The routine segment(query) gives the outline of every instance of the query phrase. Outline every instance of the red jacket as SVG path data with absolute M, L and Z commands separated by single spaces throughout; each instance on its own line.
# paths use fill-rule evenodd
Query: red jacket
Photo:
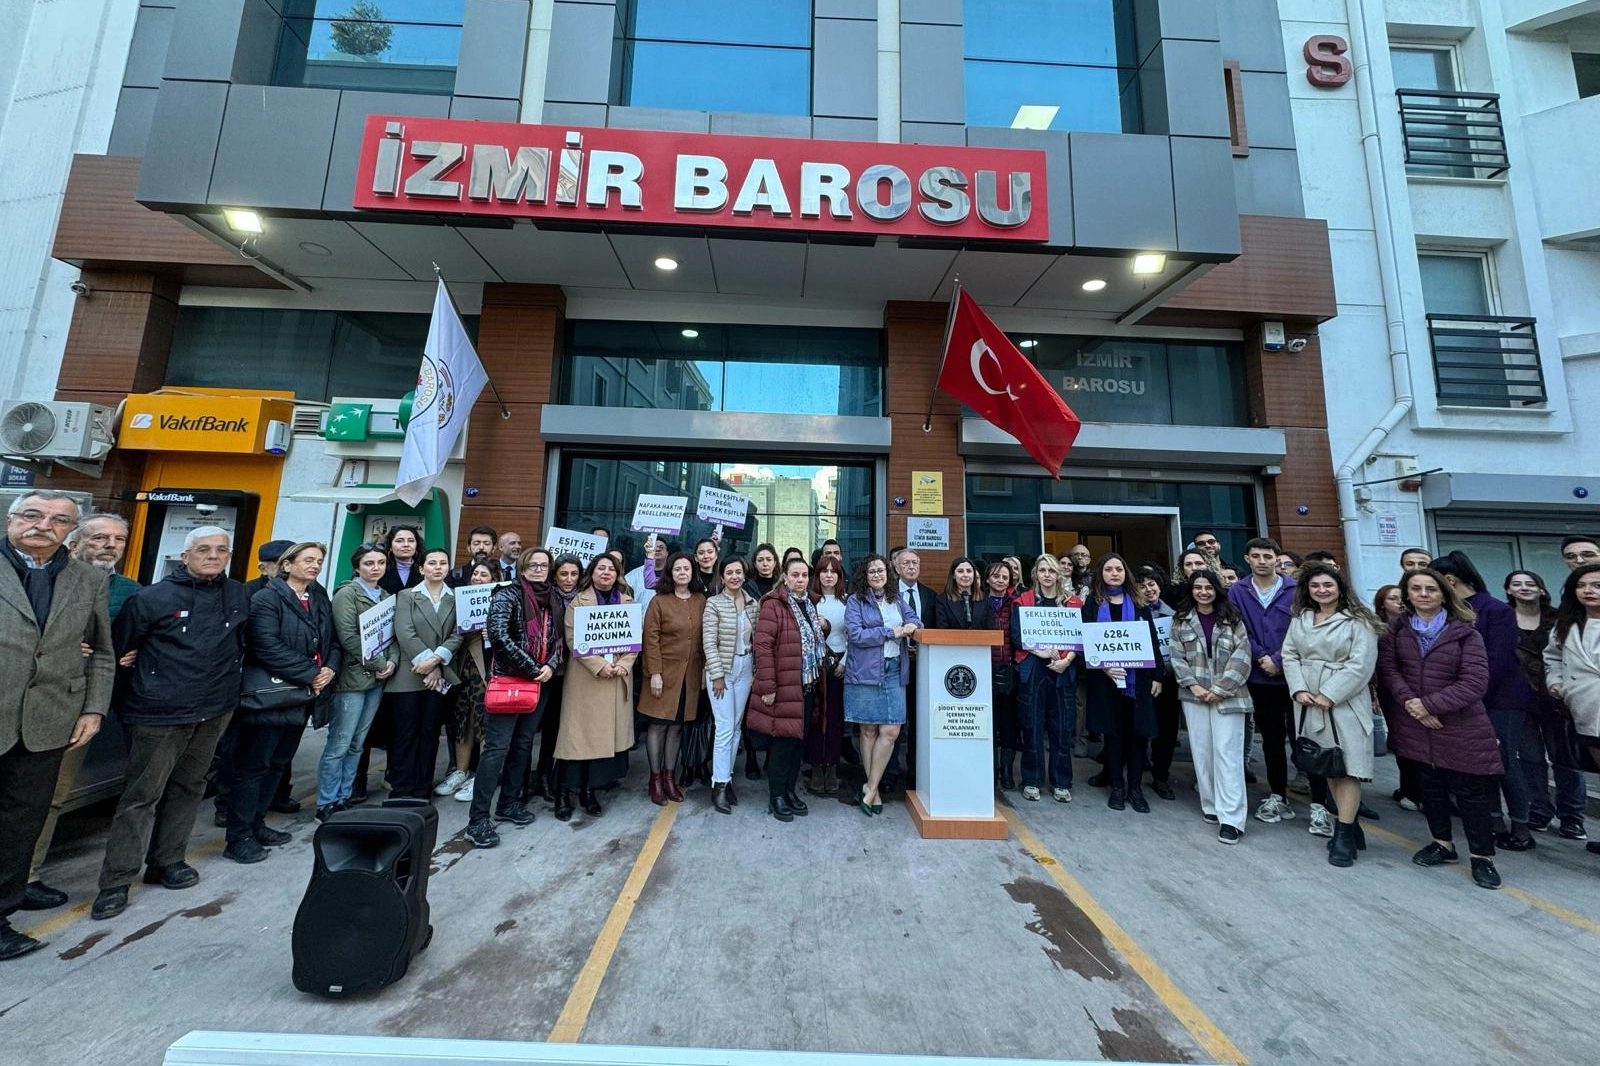
M 1420 644 L 1407 616 L 1396 620 L 1379 640 L 1379 686 L 1389 730 L 1389 746 L 1400 755 L 1432 766 L 1471 774 L 1496 776 L 1503 773 L 1498 741 L 1482 701 L 1489 686 L 1489 664 L 1483 639 L 1471 624 L 1451 619 L 1426 657 L 1421 654 Z M 1405 710 L 1405 703 L 1419 697 L 1427 710 L 1444 724 L 1438 731 L 1422 725 Z
M 746 724 L 755 731 L 768 736 L 800 739 L 804 737 L 805 711 L 802 640 L 793 612 L 788 603 L 788 592 L 781 584 L 762 599 L 752 645 L 754 674 L 750 700 L 746 712 Z M 776 699 L 769 707 L 760 697 L 776 693 Z

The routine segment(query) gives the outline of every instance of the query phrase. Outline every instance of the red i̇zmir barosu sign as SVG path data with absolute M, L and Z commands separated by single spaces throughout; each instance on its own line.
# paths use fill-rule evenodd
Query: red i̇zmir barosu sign
M 366 124 L 354 204 L 361 209 L 597 223 L 651 224 L 1042 242 L 1048 238 L 1045 156 L 1042 151 L 691 134 L 383 116 L 370 116 Z

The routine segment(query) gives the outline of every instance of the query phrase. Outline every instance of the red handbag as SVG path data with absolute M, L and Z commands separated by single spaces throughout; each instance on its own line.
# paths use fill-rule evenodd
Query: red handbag
M 520 714 L 531 713 L 538 706 L 541 690 L 541 682 L 520 678 L 502 675 L 493 677 L 488 682 L 485 697 L 485 712 L 497 714 Z

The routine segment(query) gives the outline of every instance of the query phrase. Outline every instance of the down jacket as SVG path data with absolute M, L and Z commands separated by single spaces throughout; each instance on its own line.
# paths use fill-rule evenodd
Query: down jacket
M 754 676 L 745 722 L 753 730 L 766 736 L 803 739 L 805 720 L 805 688 L 803 680 L 802 637 L 784 587 L 780 586 L 762 598 L 753 642 Z M 808 623 L 814 626 L 819 646 L 824 639 L 815 606 L 806 598 L 803 608 Z M 776 700 L 769 706 L 760 697 L 776 693 Z
M 564 618 L 543 614 L 535 630 L 543 634 L 542 655 L 536 656 L 528 650 L 527 623 L 522 580 L 496 588 L 491 597 L 486 625 L 487 642 L 492 651 L 491 670 L 486 676 L 505 676 L 534 680 L 547 665 L 553 674 L 561 664 L 565 647 Z
M 1470 623 L 1451 619 L 1426 657 L 1406 615 L 1395 620 L 1379 640 L 1379 672 L 1389 733 L 1388 744 L 1398 755 L 1440 768 L 1491 776 L 1503 773 L 1498 741 L 1482 701 L 1489 686 L 1489 666 L 1483 639 Z M 1442 729 L 1432 730 L 1411 717 L 1404 707 L 1410 698 L 1421 698 L 1426 709 L 1443 723 Z

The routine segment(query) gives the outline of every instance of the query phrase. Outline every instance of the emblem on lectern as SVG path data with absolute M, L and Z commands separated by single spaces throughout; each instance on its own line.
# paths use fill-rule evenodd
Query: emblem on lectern
M 950 668 L 944 675 L 944 686 L 948 694 L 953 698 L 963 700 L 972 696 L 977 686 L 977 678 L 975 673 L 970 667 L 959 664 Z

